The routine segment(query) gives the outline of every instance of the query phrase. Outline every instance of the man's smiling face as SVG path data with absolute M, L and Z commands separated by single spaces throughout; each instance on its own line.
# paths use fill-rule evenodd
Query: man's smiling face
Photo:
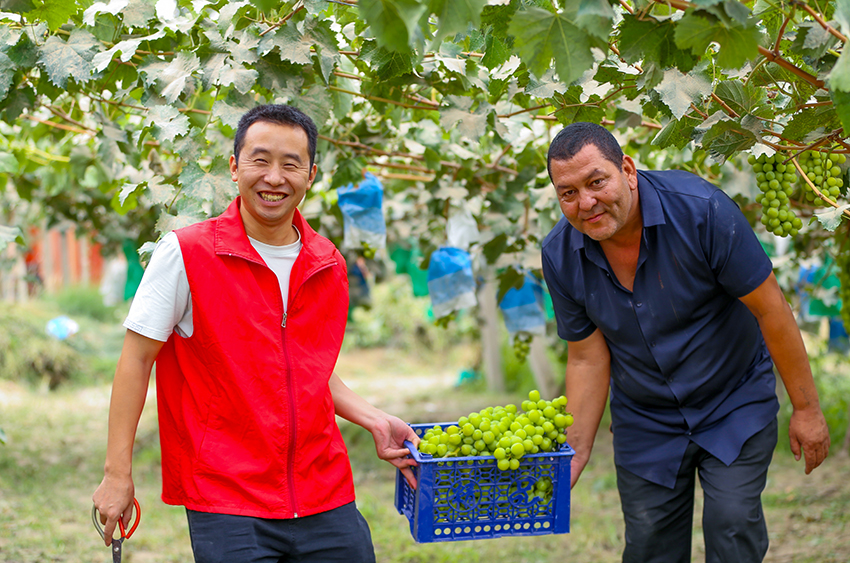
M 257 121 L 247 129 L 238 160 L 232 156 L 230 160 L 230 168 L 233 181 L 237 183 L 241 200 L 241 216 L 249 237 L 271 244 L 280 244 L 279 235 L 288 238 L 293 216 L 296 208 L 301 202 L 315 177 L 317 168 L 311 164 L 308 149 L 308 137 L 305 131 L 297 126 L 284 125 L 265 121 Z
M 635 214 L 637 182 L 636 168 L 631 158 L 624 155 L 622 169 L 604 157 L 596 145 L 589 144 L 584 147 L 569 160 L 551 160 L 551 175 L 561 209 L 564 215 L 573 227 L 597 241 L 606 240 L 616 235 Z

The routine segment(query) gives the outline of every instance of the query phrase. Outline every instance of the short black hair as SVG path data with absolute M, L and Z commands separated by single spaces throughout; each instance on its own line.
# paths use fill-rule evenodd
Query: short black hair
M 308 150 L 310 158 L 310 166 L 314 165 L 317 144 L 318 130 L 312 119 L 300 110 L 292 106 L 280 104 L 268 104 L 255 107 L 243 114 L 239 121 L 234 140 L 234 156 L 237 162 L 244 143 L 244 139 L 248 129 L 251 125 L 259 121 L 298 127 L 304 130 L 308 138 Z
M 547 157 L 547 170 L 551 180 L 551 160 L 557 160 L 566 161 L 571 159 L 587 145 L 592 144 L 598 148 L 603 157 L 613 163 L 622 171 L 623 153 L 619 143 L 610 131 L 598 124 L 587 122 L 575 122 L 563 128 L 554 138 L 550 145 Z

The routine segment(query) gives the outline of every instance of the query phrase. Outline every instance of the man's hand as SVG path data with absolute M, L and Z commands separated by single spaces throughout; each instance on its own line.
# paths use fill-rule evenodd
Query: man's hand
M 133 515 L 134 501 L 134 484 L 131 477 L 105 476 L 102 482 L 93 495 L 94 505 L 100 515 L 100 520 L 104 527 L 104 541 L 106 546 L 111 546 L 114 531 L 120 517 L 127 528 Z
M 401 470 L 403 475 L 412 488 L 416 488 L 417 484 L 410 467 L 418 464 L 408 456 L 410 452 L 404 444 L 405 440 L 410 441 L 417 447 L 420 439 L 409 425 L 400 419 L 391 415 L 385 414 L 373 427 L 372 433 L 376 448 L 377 456 L 381 459 L 387 461 Z
M 805 458 L 805 473 L 809 474 L 825 460 L 828 455 L 830 444 L 829 430 L 820 408 L 812 408 L 808 409 L 795 409 L 791 417 L 789 428 L 790 447 L 797 461 L 801 460 L 801 453 Z

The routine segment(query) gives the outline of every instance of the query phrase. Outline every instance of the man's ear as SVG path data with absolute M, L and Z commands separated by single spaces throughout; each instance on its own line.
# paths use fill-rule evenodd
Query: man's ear
M 238 164 L 236 159 L 234 155 L 231 155 L 229 161 L 229 165 L 231 176 L 233 182 L 237 182 L 238 178 L 237 179 Z
M 308 179 L 308 190 L 312 185 L 313 181 L 314 181 L 317 174 L 317 169 L 318 171 L 317 165 L 314 163 L 311 168 L 310 173 Z
M 637 190 L 638 186 L 637 173 L 636 166 L 633 159 L 629 155 L 624 155 L 622 164 L 623 168 L 623 172 L 626 174 L 629 184 L 630 190 Z

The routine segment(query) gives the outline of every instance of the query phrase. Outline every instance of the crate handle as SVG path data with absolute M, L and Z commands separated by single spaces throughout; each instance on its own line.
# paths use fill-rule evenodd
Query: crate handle
M 411 457 L 418 461 L 422 459 L 431 460 L 433 455 L 420 452 L 414 444 L 410 440 L 405 440 L 404 445 L 409 449 Z

